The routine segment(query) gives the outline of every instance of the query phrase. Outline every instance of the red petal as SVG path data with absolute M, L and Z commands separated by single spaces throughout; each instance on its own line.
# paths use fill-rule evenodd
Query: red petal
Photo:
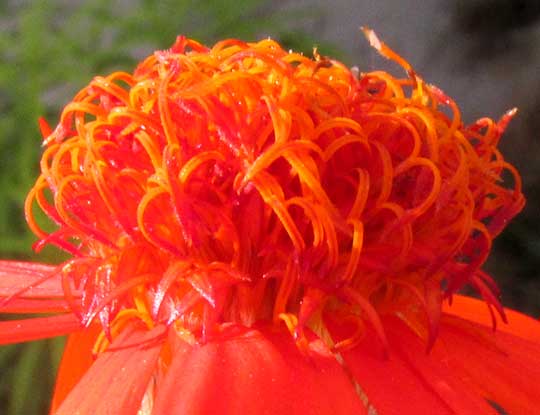
M 452 304 L 443 306 L 445 313 L 455 315 L 471 321 L 491 327 L 491 318 L 487 307 L 484 301 L 460 295 L 454 295 L 452 298 Z M 505 308 L 505 313 L 508 320 L 508 324 L 498 324 L 497 330 L 512 334 L 528 340 L 540 343 L 540 322 L 532 318 L 518 312 Z
M 51 413 L 54 413 L 69 393 L 80 380 L 93 363 L 95 359 L 92 352 L 95 342 L 101 330 L 100 325 L 92 325 L 90 328 L 71 334 L 68 338 L 57 375 L 55 389 L 51 407 Z
M 8 297 L 16 294 L 23 289 L 28 288 L 24 292 L 23 297 L 63 297 L 63 291 L 60 278 L 57 278 L 58 268 L 59 267 L 36 263 L 12 261 L 0 261 L 0 297 Z
M 449 360 L 456 374 L 476 386 L 478 392 L 499 405 L 508 413 L 515 414 L 535 414 L 540 413 L 540 344 L 523 339 L 517 336 L 499 331 L 495 332 L 490 328 L 452 316 L 445 316 L 442 322 L 440 340 L 434 349 L 434 353 L 440 358 Z M 540 330 L 540 322 L 535 330 Z
M 161 326 L 149 331 L 132 326 L 125 329 L 114 341 L 107 351 L 102 353 L 63 402 L 55 415 L 103 415 L 108 414 L 135 415 L 140 408 L 141 402 L 152 375 L 156 369 L 156 364 L 163 341 L 164 328 Z
M 20 320 L 6 321 L 0 322 L 0 344 L 5 344 L 16 343 L 58 336 L 68 334 L 80 329 L 80 321 L 72 314 L 66 314 L 49 317 L 36 318 Z
M 255 330 L 242 328 L 238 333 L 217 339 L 200 346 L 190 346 L 184 342 L 176 351 L 163 383 L 159 385 L 153 414 L 158 415 L 197 415 L 206 414 L 235 415 L 239 414 L 334 415 L 367 414 L 348 377 L 332 355 L 322 349 L 306 357 L 300 353 L 289 334 L 283 331 L 272 332 L 268 329 Z
M 496 414 L 495 410 L 482 397 L 470 390 L 470 386 L 455 377 L 446 360 L 442 360 L 426 351 L 426 344 L 413 332 L 407 327 L 405 323 L 397 318 L 386 319 L 386 327 L 392 340 L 396 356 L 415 373 L 419 380 L 426 385 L 450 408 L 452 413 L 460 414 Z
M 426 344 L 400 320 L 396 318 L 386 318 L 384 324 L 390 347 L 390 355 L 388 359 L 384 359 L 384 352 L 372 333 L 367 333 L 362 343 L 353 349 L 341 352 L 346 364 L 354 378 L 366 395 L 369 402 L 380 415 L 432 414 L 483 414 L 496 413 L 483 399 L 470 392 L 467 385 L 453 376 L 445 361 L 436 359 L 426 351 Z
M 38 300 L 19 298 L 9 299 L 6 304 L 0 305 L 0 313 L 15 313 L 19 314 L 30 313 L 61 313 L 70 312 L 71 308 L 65 300 L 52 300 L 42 299 Z

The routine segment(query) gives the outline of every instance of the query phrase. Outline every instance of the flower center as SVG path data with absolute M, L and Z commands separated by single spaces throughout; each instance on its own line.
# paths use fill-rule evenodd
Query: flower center
M 170 50 L 156 53 L 140 64 L 133 74 L 118 72 L 94 79 L 65 107 L 58 126 L 46 137 L 40 175 L 26 202 L 29 224 L 40 238 L 37 247 L 52 243 L 74 255 L 63 268 L 64 278 L 82 292 L 81 296 L 65 294 L 85 324 L 98 319 L 106 330 L 128 316 L 181 326 L 202 339 L 222 324 L 282 320 L 300 338 L 304 327 L 316 328 L 328 315 L 353 322 L 354 332 L 343 343 L 352 342 L 365 321 L 380 329 L 379 314 L 396 313 L 418 330 L 435 333 L 442 300 L 469 283 L 492 305 L 499 307 L 491 280 L 479 270 L 489 252 L 492 239 L 523 206 L 520 178 L 495 147 L 513 111 L 497 123 L 485 118 L 464 128 L 456 105 L 438 89 L 424 83 L 398 56 L 371 37 L 381 53 L 400 62 L 410 74 L 402 80 L 380 71 L 357 75 L 337 61 L 287 52 L 271 39 L 252 44 L 228 39 L 210 49 L 181 36 Z M 34 201 L 59 226 L 50 234 L 41 229 L 33 218 L 32 208 Z M 513 188 L 506 188 L 501 178 L 508 171 L 513 178 Z

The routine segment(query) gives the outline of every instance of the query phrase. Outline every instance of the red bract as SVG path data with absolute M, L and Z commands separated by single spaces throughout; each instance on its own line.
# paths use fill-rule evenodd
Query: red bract
M 10 262 L 1 263 L 0 293 L 5 311 L 56 312 L 62 315 L 0 325 L 3 342 L 15 342 L 71 332 L 58 379 L 52 412 L 60 414 L 207 414 L 273 414 L 430 413 L 494 413 L 492 401 L 514 414 L 539 412 L 540 338 L 526 333 L 538 323 L 512 312 L 509 327 L 494 333 L 476 312 L 480 303 L 454 294 L 469 284 L 484 298 L 493 326 L 499 316 L 507 322 L 494 281 L 481 270 L 494 238 L 524 204 L 519 175 L 502 157 L 496 146 L 514 110 L 497 122 L 485 118 L 464 127 L 456 104 L 437 88 L 425 83 L 406 62 L 366 30 L 369 40 L 380 53 L 402 65 L 409 76 L 401 80 L 379 70 L 358 76 L 342 63 L 316 55 L 314 59 L 285 50 L 269 39 L 254 44 L 228 39 L 210 48 L 180 36 L 171 49 L 150 55 L 132 74 L 118 72 L 94 79 L 66 107 L 55 130 L 41 123 L 46 138 L 41 173 L 25 204 L 28 223 L 39 238 L 36 249 L 50 243 L 71 253 L 74 257 L 58 267 Z M 41 229 L 32 216 L 36 203 L 58 226 L 51 234 Z

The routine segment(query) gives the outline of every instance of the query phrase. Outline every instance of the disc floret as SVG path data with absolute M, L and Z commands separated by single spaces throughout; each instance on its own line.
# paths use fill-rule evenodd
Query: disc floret
M 67 299 L 85 326 L 99 320 L 107 333 L 134 316 L 151 325 L 164 322 L 189 331 L 197 339 L 202 341 L 225 324 L 266 324 L 284 321 L 301 342 L 305 326 L 320 333 L 327 317 L 353 322 L 354 328 L 335 347 L 351 347 L 365 323 L 373 325 L 384 343 L 385 337 L 379 317 L 395 313 L 417 331 L 434 340 L 442 301 L 468 283 L 477 289 L 489 305 L 501 310 L 493 281 L 479 270 L 489 252 L 492 239 L 524 205 L 519 176 L 497 151 L 497 142 L 513 112 L 509 112 L 498 123 L 486 118 L 464 127 L 456 104 L 436 87 L 426 84 L 409 65 L 367 31 L 372 43 L 382 54 L 400 63 L 409 75 L 402 79 L 380 71 L 358 75 L 341 63 L 315 54 L 314 59 L 285 50 L 272 40 L 249 43 L 227 39 L 210 48 L 180 36 L 170 50 L 155 53 L 140 64 L 133 74 L 116 72 L 106 77 L 96 77 L 67 105 L 55 130 L 46 133 L 42 172 L 28 198 L 26 208 L 29 224 L 40 239 L 36 247 L 51 243 L 73 254 L 62 270 Z M 33 216 L 34 201 L 58 225 L 50 234 L 39 228 Z M 505 171 L 515 178 L 511 189 L 501 179 Z

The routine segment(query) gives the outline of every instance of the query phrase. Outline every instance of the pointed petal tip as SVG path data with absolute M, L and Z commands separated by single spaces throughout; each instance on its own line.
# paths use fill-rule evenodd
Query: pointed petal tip
M 369 43 L 372 47 L 379 51 L 382 49 L 382 43 L 374 31 L 368 27 L 362 25 L 361 29 Z
M 156 370 L 156 363 L 163 345 L 163 339 L 164 327 L 159 326 L 151 330 L 141 329 L 135 324 L 125 328 L 123 332 L 115 339 L 107 351 L 103 352 L 88 369 L 56 410 L 54 415 L 98 415 L 113 414 L 136 415 L 140 409 L 144 394 L 152 377 Z

